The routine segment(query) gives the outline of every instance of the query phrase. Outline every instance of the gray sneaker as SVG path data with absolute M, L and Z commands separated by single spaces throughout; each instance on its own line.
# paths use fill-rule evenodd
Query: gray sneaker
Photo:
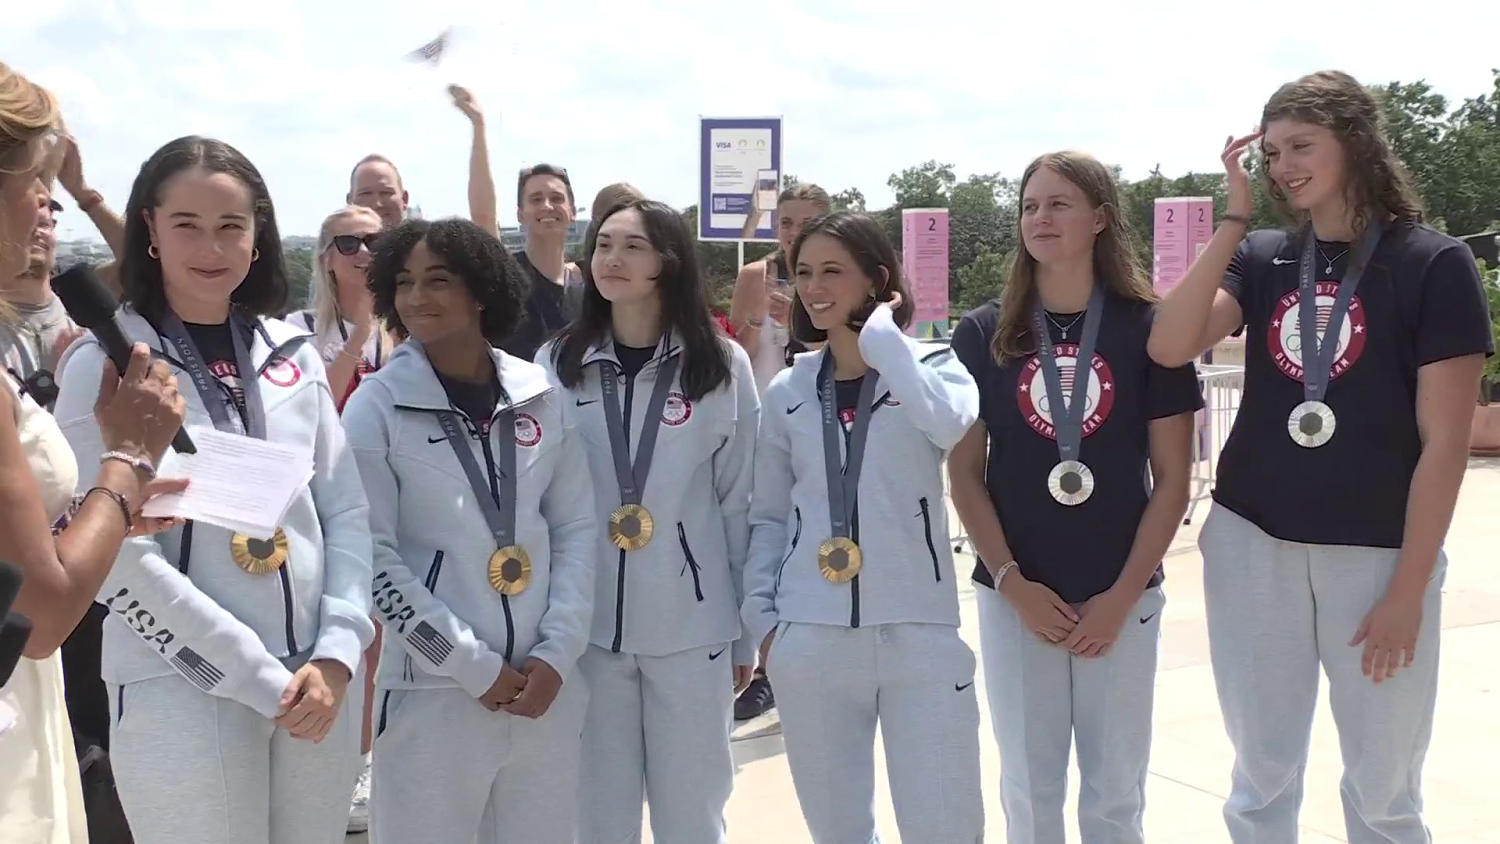
M 357 781 L 352 797 L 347 828 L 347 833 L 351 834 L 367 832 L 369 827 L 369 806 L 371 769 L 368 755 L 365 760 L 365 766 Z

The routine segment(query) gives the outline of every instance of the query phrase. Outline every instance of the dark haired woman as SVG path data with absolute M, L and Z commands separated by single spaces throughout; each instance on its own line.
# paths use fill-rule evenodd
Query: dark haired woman
M 572 844 L 576 832 L 579 740 L 589 695 L 575 664 L 586 646 L 592 605 L 595 522 L 587 467 L 574 425 L 575 407 L 548 383 L 544 369 L 494 347 L 513 328 L 524 307 L 525 284 L 519 268 L 498 241 L 467 220 L 409 221 L 383 236 L 370 271 L 375 316 L 406 341 L 352 396 L 343 415 L 368 495 L 375 551 L 374 604 L 385 633 L 378 678 L 372 790 L 372 833 L 378 841 L 515 841 Z
M 958 635 L 959 613 L 941 473 L 943 459 L 978 417 L 978 394 L 972 377 L 947 348 L 932 354 L 901 332 L 913 313 L 897 258 L 875 222 L 864 216 L 838 211 L 808 224 L 790 251 L 796 286 L 790 313 L 793 335 L 805 342 L 827 342 L 821 352 L 802 355 L 767 388 L 757 453 L 750 519 L 752 537 L 742 617 L 753 642 L 770 642 L 767 670 L 775 686 L 791 771 L 803 812 L 816 842 L 875 841 L 872 752 L 877 721 L 882 732 L 897 821 L 904 841 L 975 842 L 983 828 L 974 655 Z
M 1097 159 L 1075 151 L 1036 158 L 1022 176 L 1017 222 L 1021 243 L 1002 297 L 967 314 L 955 330 L 951 346 L 979 383 L 981 417 L 949 457 L 953 501 L 981 560 L 974 572 L 989 702 L 1002 760 L 1002 800 L 1010 842 L 1063 843 L 1065 787 L 1072 744 L 1077 742 L 1080 773 L 1079 828 L 1084 842 L 1141 842 L 1158 638 L 1163 603 L 1161 562 L 1188 504 L 1193 413 L 1202 403 L 1192 365 L 1169 370 L 1153 364 L 1145 352 L 1156 298 L 1135 257 L 1113 177 Z
M 1320 668 L 1329 676 L 1332 711 L 1345 752 L 1341 792 L 1350 842 L 1427 842 L 1419 783 L 1436 697 L 1441 586 L 1446 568 L 1442 547 L 1466 464 L 1469 427 L 1484 357 L 1494 352 L 1485 298 L 1472 255 L 1462 243 L 1425 225 L 1409 178 L 1382 133 L 1378 106 L 1367 91 L 1343 72 L 1319 72 L 1280 87 L 1264 108 L 1259 132 L 1225 144 L 1229 212 L 1207 248 L 1162 307 L 1151 337 L 1151 355 L 1164 366 L 1184 363 L 1242 327 L 1247 329 L 1244 397 L 1219 462 L 1214 507 L 1201 532 L 1211 652 L 1226 728 L 1238 754 L 1225 817 L 1234 841 L 1294 841 Z M 1240 156 L 1259 137 L 1270 192 L 1296 229 L 1245 232 L 1252 199 Z
M 204 841 L 335 842 L 344 834 L 348 797 L 360 768 L 358 701 L 345 696 L 373 630 L 369 615 L 370 537 L 364 491 L 343 434 L 320 357 L 301 331 L 263 315 L 279 312 L 288 293 L 274 211 L 260 173 L 237 150 L 219 141 L 187 136 L 161 147 L 143 166 L 128 201 L 125 253 L 119 257 L 126 305 L 121 324 L 130 339 L 148 344 L 176 369 L 187 388 L 187 422 L 307 451 L 313 455 L 315 474 L 294 499 L 269 543 L 202 522 L 126 542 L 99 598 L 112 611 L 104 632 L 103 671 L 113 706 L 111 757 L 121 800 L 137 838 L 154 842 Z M 75 345 L 61 385 L 57 414 L 81 463 L 92 464 L 102 457 L 93 410 L 105 355 L 96 341 Z
M 753 641 L 742 636 L 739 615 L 748 538 L 748 515 L 759 407 L 747 354 L 721 334 L 710 316 L 690 234 L 677 211 L 659 202 L 639 200 L 617 207 L 602 219 L 586 249 L 588 270 L 580 317 L 537 355 L 551 367 L 578 411 L 581 440 L 593 475 L 594 519 L 609 526 L 595 544 L 595 611 L 589 645 L 580 665 L 593 693 L 584 734 L 581 843 L 602 844 L 640 836 L 643 791 L 650 805 L 654 838 L 663 842 L 725 842 L 723 810 L 731 791 L 734 768 L 729 749 L 732 695 L 748 683 L 755 659 Z

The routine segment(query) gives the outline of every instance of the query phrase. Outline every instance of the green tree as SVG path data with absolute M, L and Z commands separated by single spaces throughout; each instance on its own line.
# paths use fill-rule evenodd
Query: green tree
M 312 251 L 310 247 L 302 246 L 288 249 L 283 252 L 290 290 L 288 304 L 289 312 L 311 307 Z
M 999 297 L 1008 277 L 1012 255 L 994 252 L 982 252 L 971 262 L 954 273 L 950 298 L 950 314 L 956 317 L 986 302 Z
M 834 209 L 847 210 L 859 213 L 866 213 L 866 200 L 864 194 L 856 187 L 851 187 L 832 195 Z
M 952 165 L 930 160 L 918 166 L 909 168 L 888 177 L 887 186 L 894 192 L 896 204 L 899 208 L 945 208 L 949 206 L 950 196 L 957 179 Z

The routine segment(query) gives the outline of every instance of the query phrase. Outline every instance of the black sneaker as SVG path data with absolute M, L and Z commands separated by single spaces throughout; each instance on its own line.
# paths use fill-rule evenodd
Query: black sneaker
M 766 675 L 762 673 L 756 673 L 749 685 L 734 703 L 734 716 L 737 721 L 746 721 L 757 717 L 775 707 L 774 693 Z

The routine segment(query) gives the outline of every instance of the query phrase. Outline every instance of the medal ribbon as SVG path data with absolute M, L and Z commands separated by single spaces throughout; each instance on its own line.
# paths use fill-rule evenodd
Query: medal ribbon
M 1311 225 L 1307 225 L 1300 257 L 1298 327 L 1302 353 L 1304 397 L 1306 401 L 1323 401 L 1337 352 L 1342 325 L 1364 272 L 1375 251 L 1383 232 L 1383 224 L 1371 221 L 1362 234 L 1350 264 L 1339 285 L 1327 326 L 1320 341 L 1317 327 L 1316 282 L 1313 256 L 1317 246 L 1315 233 Z
M 182 321 L 168 309 L 162 321 L 162 335 L 176 350 L 181 365 L 188 374 L 217 430 L 245 435 L 263 440 L 267 437 L 264 406 L 258 388 L 258 371 L 253 363 L 246 337 L 253 333 L 253 327 L 245 317 L 233 310 L 227 323 L 231 335 L 245 408 L 242 417 L 227 388 L 207 370 L 207 365 Z
M 437 412 L 438 420 L 448 442 L 465 473 L 498 549 L 515 544 L 517 485 L 516 469 L 517 457 L 514 425 L 515 413 L 513 408 L 508 407 L 495 416 L 489 432 L 499 430 L 498 455 L 499 490 L 493 492 L 475 458 L 458 421 L 458 414 L 451 410 Z
M 620 372 L 618 364 L 609 360 L 599 360 L 599 375 L 606 421 L 622 504 L 640 504 L 651 465 L 666 399 L 680 360 L 679 355 L 664 359 L 659 366 L 654 387 L 647 406 L 642 432 L 633 465 L 630 461 L 628 438 L 619 397 L 617 380 Z
M 834 538 L 850 538 L 856 502 L 858 486 L 879 373 L 872 367 L 865 373 L 857 400 L 855 418 L 849 435 L 847 456 L 841 461 L 842 425 L 838 417 L 832 354 L 825 350 L 818 379 L 822 419 L 823 446 L 832 533 Z
M 1037 355 L 1042 372 L 1060 460 L 1071 461 L 1078 459 L 1089 383 L 1092 377 L 1092 364 L 1101 323 L 1104 300 L 1103 286 L 1096 282 L 1083 318 L 1084 327 L 1074 366 L 1071 398 L 1065 403 L 1060 371 L 1051 337 L 1047 327 L 1044 309 L 1038 295 L 1033 307 L 1032 326 L 1038 347 Z

